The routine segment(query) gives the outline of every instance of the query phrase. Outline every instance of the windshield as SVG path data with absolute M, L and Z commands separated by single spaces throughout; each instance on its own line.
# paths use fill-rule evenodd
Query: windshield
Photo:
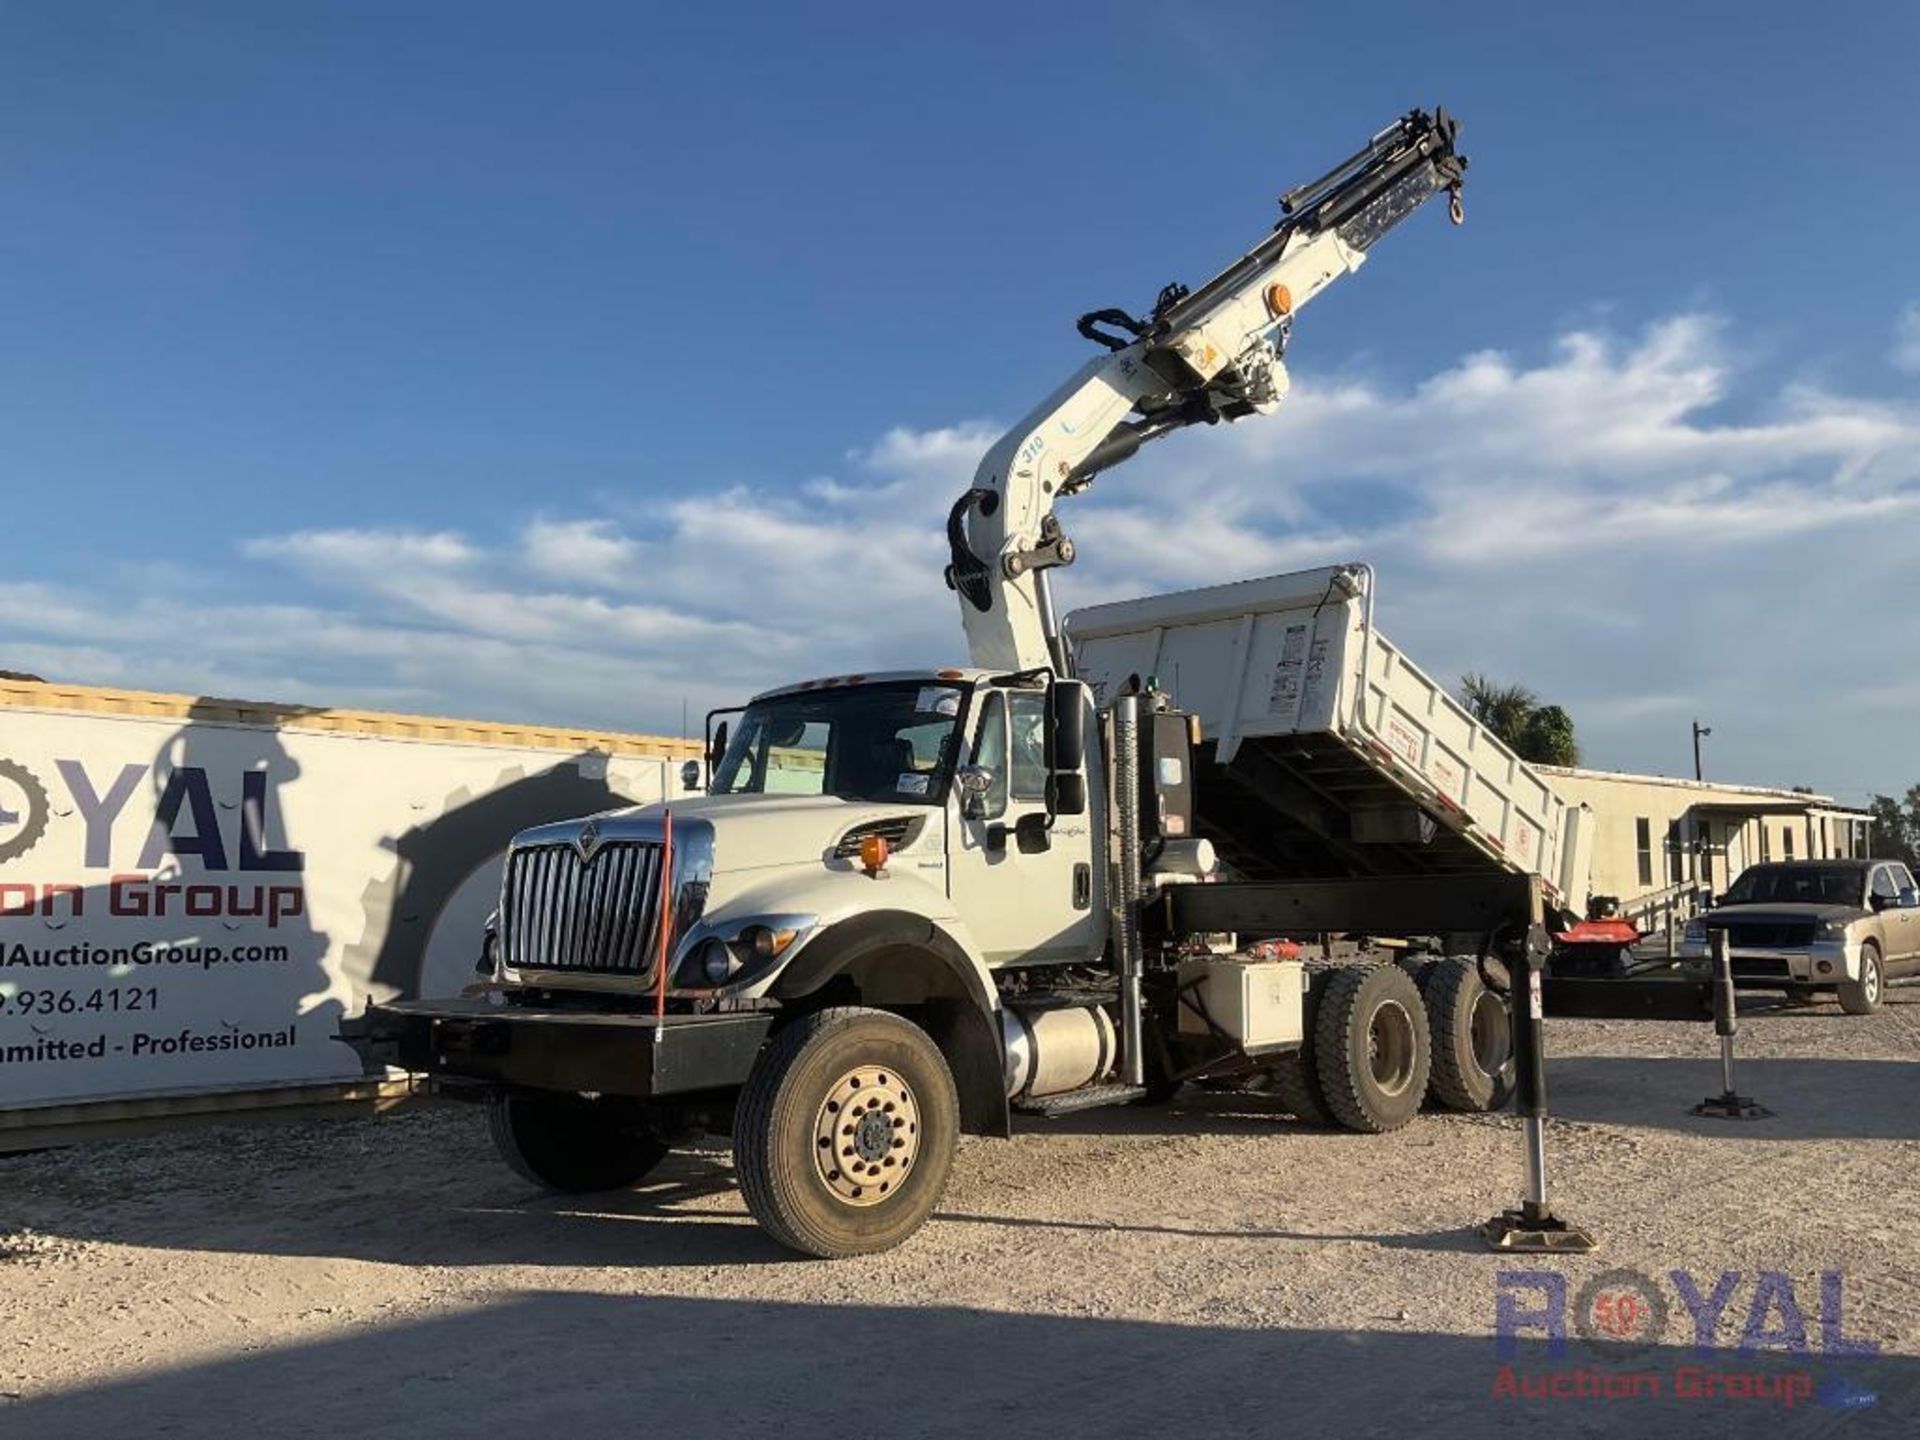
M 1762 865 L 1745 870 L 1725 893 L 1722 904 L 1779 903 L 1810 903 L 1860 907 L 1862 903 L 1864 871 L 1854 866 L 1788 865 Z
M 712 780 L 711 794 L 807 794 L 886 802 L 942 804 L 952 767 L 964 690 L 956 685 L 910 681 L 787 694 L 752 704 L 744 713 Z

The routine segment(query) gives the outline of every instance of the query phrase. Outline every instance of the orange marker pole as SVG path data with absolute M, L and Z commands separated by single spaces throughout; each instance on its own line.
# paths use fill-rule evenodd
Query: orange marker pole
M 673 839 L 671 811 L 663 811 L 664 828 L 659 935 L 656 987 L 656 1028 L 663 1028 L 668 982 L 668 971 L 672 939 L 674 890 L 673 885 Z

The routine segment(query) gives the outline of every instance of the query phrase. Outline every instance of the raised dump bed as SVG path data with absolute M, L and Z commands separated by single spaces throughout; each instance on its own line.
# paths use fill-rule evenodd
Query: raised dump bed
M 1076 670 L 1102 702 L 1149 678 L 1200 719 L 1205 761 L 1195 779 L 1198 823 L 1237 875 L 1252 880 L 1519 872 L 1540 875 L 1551 901 L 1578 914 L 1585 910 L 1592 816 L 1583 807 L 1567 805 L 1549 784 L 1373 627 L 1371 567 L 1343 565 L 1083 609 L 1066 620 Z

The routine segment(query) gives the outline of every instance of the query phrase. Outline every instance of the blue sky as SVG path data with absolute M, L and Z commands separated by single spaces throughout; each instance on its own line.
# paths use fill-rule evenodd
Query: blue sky
M 1196 282 L 1263 232 L 1280 189 L 1318 172 L 1408 105 L 1444 103 L 1463 117 L 1468 225 L 1422 214 L 1302 318 L 1290 357 L 1297 394 L 1279 417 L 1159 446 L 1066 514 L 1085 556 L 1065 585 L 1067 603 L 1347 557 L 1381 565 L 1384 625 L 1436 673 L 1478 668 L 1527 682 L 1573 709 L 1594 764 L 1675 772 L 1694 712 L 1714 724 L 1713 766 L 1731 779 L 1817 785 L 1853 798 L 1920 780 L 1916 529 L 1920 499 L 1920 193 L 1903 179 L 1919 18 L 1910 6 L 1673 5 L 1200 5 L 890 6 L 112 5 L 0 2 L 0 467 L 13 544 L 0 588 L 0 665 L 86 681 L 650 729 L 792 673 L 956 656 L 959 626 L 939 580 L 938 521 L 981 449 L 1085 354 L 1071 319 L 1100 305 L 1144 306 L 1167 279 Z

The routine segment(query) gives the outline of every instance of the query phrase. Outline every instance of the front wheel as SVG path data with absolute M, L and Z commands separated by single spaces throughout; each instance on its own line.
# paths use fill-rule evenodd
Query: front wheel
M 840 1006 L 808 1015 L 780 1031 L 758 1058 L 738 1101 L 733 1140 L 736 1168 L 747 1207 L 760 1227 L 789 1248 L 825 1259 L 882 1251 L 901 1243 L 924 1223 L 943 1193 L 957 1142 L 960 1115 L 955 1084 L 942 1054 L 925 1032 L 890 1012 Z
M 1858 980 L 1843 981 L 1838 988 L 1838 997 L 1841 1005 L 1848 1014 L 1865 1015 L 1877 1011 L 1881 1004 L 1884 987 L 1884 977 L 1881 953 L 1875 944 L 1870 941 L 1862 944 Z
M 618 1189 L 637 1183 L 664 1159 L 671 1147 L 653 1131 L 643 1108 L 635 1102 L 613 1098 L 592 1099 L 563 1093 L 496 1096 L 488 1105 L 489 1128 L 499 1154 L 520 1177 L 555 1192 L 578 1193 Z

